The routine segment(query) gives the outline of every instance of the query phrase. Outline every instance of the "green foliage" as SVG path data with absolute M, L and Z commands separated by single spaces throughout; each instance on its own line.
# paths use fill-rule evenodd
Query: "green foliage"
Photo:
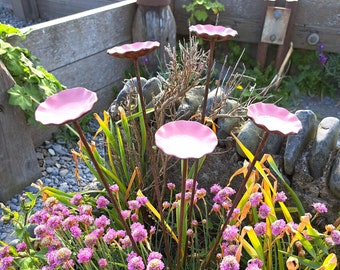
M 325 65 L 326 78 L 329 82 L 334 88 L 332 89 L 340 89 L 340 76 L 339 78 L 340 70 L 340 54 L 338 53 L 329 53 L 328 55 L 327 53 L 328 59 Z M 333 93 L 333 92 L 334 91 L 330 92 Z
M 209 16 L 210 11 L 211 12 L 215 15 L 222 11 L 224 11 L 224 6 L 218 0 L 214 1 L 210 0 L 195 0 L 193 1 L 187 5 L 183 5 L 183 7 L 186 11 L 190 13 L 190 16 L 189 21 L 192 22 L 203 22 L 207 20 Z
M 37 105 L 51 95 L 65 88 L 53 75 L 45 70 L 42 66 L 36 65 L 37 59 L 33 56 L 30 53 L 26 48 L 22 48 L 18 46 L 12 45 L 14 38 L 25 38 L 25 35 L 15 28 L 11 26 L 3 24 L 0 24 L 0 59 L 9 71 L 16 83 L 13 87 L 8 90 L 9 96 L 9 104 L 19 106 L 24 112 L 30 125 L 35 123 L 34 114 Z

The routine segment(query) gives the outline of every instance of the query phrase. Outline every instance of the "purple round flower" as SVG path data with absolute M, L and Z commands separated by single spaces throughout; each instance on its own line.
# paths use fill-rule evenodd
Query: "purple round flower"
M 96 93 L 81 87 L 66 89 L 48 97 L 44 102 L 40 103 L 35 112 L 35 120 L 45 125 L 61 125 L 66 123 L 75 121 L 91 110 L 98 99 Z
M 174 190 L 175 188 L 175 184 L 173 183 L 167 183 L 167 188 L 170 190 Z
M 82 195 L 78 193 L 77 193 L 71 198 L 70 203 L 74 205 L 79 205 L 82 199 Z
M 144 264 L 143 259 L 134 252 L 132 252 L 128 255 L 127 260 L 128 266 L 128 270 L 143 270 L 145 269 L 145 265 Z
M 265 234 L 266 232 L 266 223 L 264 222 L 259 222 L 255 224 L 254 227 L 254 231 L 257 236 L 260 236 Z
M 86 263 L 91 262 L 89 261 L 93 258 L 92 257 L 94 251 L 90 248 L 83 248 L 79 250 L 79 252 L 77 256 L 78 260 L 77 259 L 78 263 Z
M 280 191 L 282 192 L 277 192 L 275 199 L 275 201 L 280 202 L 285 202 L 287 199 L 287 197 L 284 191 Z
M 101 216 L 95 219 L 94 224 L 96 226 L 100 228 L 103 228 L 109 225 L 110 225 L 110 219 L 105 216 L 106 215 L 101 215 Z
M 261 201 L 263 197 L 262 193 L 260 192 L 256 192 L 252 193 L 249 197 L 249 201 L 252 207 L 254 207 L 258 206 Z
M 134 241 L 138 242 L 145 241 L 147 237 L 147 231 L 141 223 L 137 222 L 138 223 L 133 223 L 131 226 L 131 233 L 134 240 Z
M 194 186 L 193 187 L 194 179 L 186 179 L 186 190 L 191 191 L 193 190 Z M 195 190 L 197 190 L 198 184 L 196 181 L 195 186 Z
M 223 234 L 223 239 L 230 242 L 233 241 L 235 241 L 237 237 L 238 233 L 239 230 L 238 230 L 237 226 L 233 225 L 227 225 L 227 228 L 224 230 L 222 236 Z
M 224 257 L 223 258 L 220 264 L 220 270 L 239 270 L 240 268 L 239 264 L 235 257 L 235 256 L 228 255 Z
M 340 231 L 338 230 L 333 230 L 331 233 L 331 237 L 335 244 L 338 245 L 340 244 Z
M 22 242 L 18 244 L 17 243 L 16 248 L 18 252 L 22 252 L 26 250 L 27 246 L 25 242 Z
M 128 206 L 130 210 L 136 210 L 140 208 L 141 207 L 140 203 L 136 200 L 131 200 L 129 201 L 128 202 Z
M 215 148 L 218 141 L 216 136 L 214 132 L 208 127 L 200 123 L 192 121 L 179 120 L 177 121 L 169 122 L 158 129 L 155 134 L 155 143 L 162 151 L 168 155 L 177 157 L 181 159 L 196 158 L 200 158 L 205 155 L 212 152 Z
M 260 218 L 264 219 L 267 218 L 268 215 L 271 209 L 267 204 L 263 203 L 259 208 L 258 213 Z
M 223 188 L 221 186 L 217 184 L 212 184 L 214 185 L 210 187 L 210 193 L 215 194 L 216 194 Z
M 282 233 L 284 230 L 286 226 L 286 224 L 284 220 L 282 219 L 281 219 L 274 221 L 271 225 L 271 230 L 273 235 L 276 236 Z
M 321 213 L 327 213 L 328 211 L 328 210 L 325 204 L 323 203 L 313 203 L 312 205 L 316 212 Z
M 9 257 L 5 257 L 0 260 L 1 264 L 0 265 L 1 268 L 0 269 L 3 270 L 1 269 L 7 270 L 5 269 L 10 269 L 11 266 L 12 268 L 12 263 L 14 259 L 12 256 L 7 256 Z
M 73 237 L 75 238 L 79 238 L 81 236 L 82 232 L 80 228 L 79 229 L 78 225 L 74 225 L 76 226 L 73 226 L 70 228 L 70 232 Z
M 70 259 L 72 252 L 67 247 L 63 247 L 58 250 L 57 251 L 56 255 L 58 260 L 60 260 L 62 262 L 68 261 Z
M 104 196 L 100 196 L 100 198 L 99 196 L 96 202 L 96 207 L 99 209 L 105 209 L 109 203 L 109 199 L 108 201 Z
M 101 258 L 98 260 L 98 264 L 100 268 L 106 268 L 108 264 L 106 259 L 105 258 Z
M 290 113 L 287 109 L 277 106 L 273 104 L 268 104 L 260 102 L 259 103 L 251 104 L 248 108 L 247 116 L 252 119 L 255 124 L 261 128 L 265 129 L 266 131 L 282 135 L 288 135 L 292 134 L 293 135 L 298 133 L 302 128 L 301 122 L 295 114 Z

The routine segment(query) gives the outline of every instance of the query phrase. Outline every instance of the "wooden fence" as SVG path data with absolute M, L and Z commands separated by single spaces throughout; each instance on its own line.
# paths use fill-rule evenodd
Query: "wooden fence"
M 21 45 L 29 49 L 32 54 L 40 59 L 40 64 L 57 77 L 66 87 L 70 88 L 80 86 L 96 92 L 98 96 L 98 101 L 94 108 L 95 111 L 101 111 L 109 106 L 114 98 L 113 87 L 121 87 L 124 79 L 124 72 L 132 65 L 130 61 L 122 59 L 113 58 L 106 53 L 107 49 L 111 48 L 117 45 L 131 42 L 131 32 L 132 22 L 136 7 L 134 0 L 128 0 L 116 3 L 35 25 L 26 29 L 21 29 L 24 31 L 29 30 L 31 31 Z M 46 138 L 47 131 L 36 130 L 36 128 L 32 128 L 34 144 L 39 146 Z
M 340 0 L 324 0 L 320 1 L 312 0 L 298 0 L 295 22 L 294 23 L 292 40 L 295 48 L 315 49 L 315 45 L 308 45 L 308 39 L 313 34 L 318 36 L 319 42 L 325 45 L 325 51 L 340 53 Z M 238 31 L 239 34 L 236 40 L 253 43 L 259 43 L 261 39 L 262 31 L 264 8 L 265 0 L 218 0 L 224 5 L 225 9 L 219 16 L 218 24 L 228 26 Z M 191 2 L 191 0 L 173 0 L 173 8 L 177 26 L 177 33 L 183 35 L 188 35 L 188 19 L 189 15 L 182 6 Z M 278 0 L 275 5 L 281 6 L 285 6 L 285 1 Z M 211 15 L 209 19 L 209 23 L 215 23 L 216 16 Z

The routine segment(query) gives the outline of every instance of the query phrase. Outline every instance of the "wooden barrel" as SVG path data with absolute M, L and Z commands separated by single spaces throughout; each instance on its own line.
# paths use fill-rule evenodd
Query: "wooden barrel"
M 138 0 L 137 2 L 138 6 L 136 12 L 133 24 L 132 34 L 133 42 L 142 41 L 160 41 L 160 47 L 154 52 L 141 59 L 140 60 L 140 64 L 145 66 L 149 71 L 153 72 L 164 65 L 167 60 L 167 54 L 164 47 L 168 45 L 169 43 L 172 48 L 176 45 L 176 24 L 170 5 L 170 0 Z

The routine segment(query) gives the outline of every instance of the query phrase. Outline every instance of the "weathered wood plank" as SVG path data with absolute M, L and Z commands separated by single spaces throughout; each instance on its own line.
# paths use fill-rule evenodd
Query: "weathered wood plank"
M 132 20 L 136 7 L 134 0 L 128 0 L 117 3 L 54 20 L 39 24 L 29 28 L 31 30 L 26 39 L 22 42 L 22 46 L 26 47 L 36 56 L 41 60 L 41 64 L 49 71 L 53 71 L 58 68 L 62 67 L 85 58 L 116 45 L 131 39 Z M 25 27 L 22 31 L 29 30 Z
M 340 2 L 337 0 L 325 0 L 321 1 L 313 0 L 299 0 L 296 15 L 292 40 L 295 48 L 315 49 L 315 46 L 308 45 L 307 40 L 308 36 L 313 33 L 317 33 L 320 38 L 320 42 L 324 44 L 326 51 L 340 53 Z M 219 0 L 225 7 L 225 11 L 220 14 L 218 24 L 231 27 L 238 31 L 239 34 L 236 40 L 245 42 L 258 43 L 260 40 L 262 32 L 262 13 L 264 2 L 263 0 L 244 0 L 241 2 L 237 0 Z M 178 33 L 184 35 L 188 35 L 188 20 L 189 14 L 183 9 L 182 5 L 189 2 L 189 0 L 175 0 L 174 5 L 174 13 L 176 20 Z M 215 17 L 211 16 L 209 22 L 214 23 Z M 279 1 L 281 5 L 285 1 Z
M 32 142 L 31 135 L 27 130 L 26 120 L 20 108 L 8 104 L 8 96 L 7 91 L 8 87 L 12 86 L 14 81 L 11 77 L 6 68 L 0 60 L 0 79 L 1 83 L 0 96 L 0 177 L 0 201 L 7 201 L 14 195 L 30 184 L 41 176 L 41 171 L 37 159 L 34 147 Z
M 96 1 L 90 0 L 37 0 L 39 8 L 40 16 L 44 18 L 53 19 L 62 17 L 70 15 L 91 9 L 92 9 L 107 5 L 117 2 L 117 0 L 94 0 Z

